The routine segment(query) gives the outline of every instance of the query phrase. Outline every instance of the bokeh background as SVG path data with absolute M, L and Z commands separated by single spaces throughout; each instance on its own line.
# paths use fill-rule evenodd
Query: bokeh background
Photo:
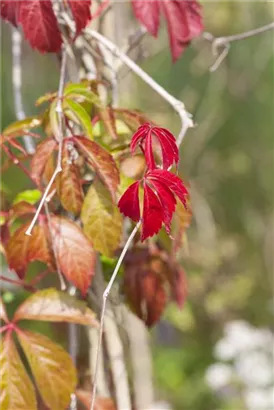
M 153 330 L 151 336 L 156 392 L 157 398 L 175 410 L 274 410 L 272 337 L 273 325 L 273 273 L 272 269 L 273 243 L 273 125 L 274 112 L 273 85 L 274 39 L 272 31 L 232 44 L 228 56 L 215 73 L 208 72 L 214 61 L 210 43 L 202 38 L 195 40 L 176 64 L 172 65 L 166 34 L 164 27 L 157 40 L 144 37 L 140 63 L 144 69 L 173 95 L 184 102 L 188 110 L 193 113 L 197 126 L 188 132 L 181 147 L 181 174 L 191 187 L 193 220 L 179 258 L 188 275 L 188 298 L 182 311 L 170 303 L 161 321 Z M 252 29 L 268 23 L 274 19 L 273 2 L 241 2 L 205 1 L 203 5 L 205 30 L 216 36 L 230 35 Z M 23 55 L 23 98 L 26 115 L 36 113 L 35 99 L 46 92 L 56 90 L 58 82 L 58 63 L 53 56 L 38 54 L 24 44 Z M 120 94 L 120 105 L 141 109 L 162 126 L 169 127 L 175 134 L 179 129 L 178 119 L 167 104 L 136 77 L 126 71 L 122 74 L 129 87 Z M 10 28 L 2 23 L 1 51 L 1 130 L 15 119 L 12 91 Z M 9 200 L 13 200 L 17 192 L 31 187 L 21 172 L 12 168 L 2 175 L 2 188 Z M 11 311 L 27 295 L 21 290 L 2 283 L 3 296 Z M 61 332 L 45 324 L 32 324 L 35 328 L 62 338 Z

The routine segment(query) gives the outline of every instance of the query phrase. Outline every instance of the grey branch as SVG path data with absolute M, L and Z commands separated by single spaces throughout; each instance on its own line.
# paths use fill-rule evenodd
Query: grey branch
M 170 94 L 159 84 L 151 77 L 129 57 L 124 53 L 111 41 L 99 33 L 89 28 L 88 27 L 85 31 L 86 34 L 101 43 L 107 48 L 118 58 L 126 65 L 138 76 L 155 91 L 172 106 L 172 107 L 179 115 L 182 123 L 181 130 L 177 139 L 178 146 L 181 144 L 188 128 L 193 127 L 193 123 L 191 114 L 187 112 L 183 103 Z
M 17 120 L 24 120 L 26 117 L 23 105 L 22 98 L 22 72 L 21 63 L 22 41 L 22 37 L 20 32 L 16 28 L 12 27 L 12 83 L 13 89 L 14 103 L 15 113 Z M 32 138 L 27 135 L 23 136 L 23 140 L 26 150 L 28 154 L 33 154 L 35 151 L 35 145 Z
M 204 38 L 212 43 L 212 50 L 213 56 L 217 57 L 215 63 L 211 66 L 210 71 L 212 72 L 216 71 L 225 58 L 227 56 L 232 42 L 243 40 L 247 38 L 252 37 L 270 30 L 274 30 L 274 22 L 273 22 L 252 30 L 237 34 L 229 36 L 218 37 L 214 37 L 211 33 L 205 32 L 203 35 Z

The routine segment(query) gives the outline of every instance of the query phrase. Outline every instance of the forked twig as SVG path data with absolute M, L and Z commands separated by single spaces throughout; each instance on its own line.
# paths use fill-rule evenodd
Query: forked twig
M 106 308 L 107 299 L 113 284 L 115 280 L 126 253 L 130 245 L 140 226 L 141 221 L 139 221 L 131 233 L 124 247 L 118 260 L 111 278 L 103 294 L 102 310 L 101 312 L 100 325 L 98 343 L 97 348 L 95 368 L 94 377 L 93 389 L 92 394 L 92 400 L 90 410 L 94 410 L 96 396 L 97 386 L 97 375 L 99 367 L 99 359 L 102 342 L 104 324 L 104 320 Z
M 182 125 L 181 130 L 177 139 L 177 145 L 179 146 L 182 142 L 188 128 L 190 128 L 194 126 L 191 114 L 187 112 L 183 103 L 170 94 L 159 84 L 151 77 L 140 67 L 127 55 L 120 50 L 114 43 L 104 36 L 97 32 L 89 28 L 88 27 L 85 31 L 86 34 L 101 43 L 107 48 L 126 65 L 137 75 L 155 91 L 172 106 L 172 107 L 178 114 L 181 120 Z
M 217 57 L 215 63 L 210 67 L 210 71 L 212 72 L 216 71 L 225 58 L 228 54 L 232 42 L 233 42 L 245 39 L 262 33 L 270 30 L 274 29 L 274 21 L 268 24 L 252 30 L 237 34 L 229 36 L 219 37 L 215 37 L 210 33 L 206 32 L 202 33 L 204 38 L 212 43 L 212 52 L 213 56 Z
M 58 116 L 59 124 L 59 135 L 57 136 L 59 145 L 58 146 L 58 151 L 57 164 L 54 172 L 45 190 L 41 200 L 31 223 L 25 234 L 31 236 L 31 232 L 34 226 L 44 204 L 46 200 L 51 187 L 57 176 L 62 170 L 62 152 L 64 135 L 63 130 L 63 112 L 62 103 L 63 93 L 65 82 L 65 74 L 67 58 L 67 52 L 65 46 L 63 47 L 62 53 L 61 68 L 57 98 L 58 98 L 56 110 Z

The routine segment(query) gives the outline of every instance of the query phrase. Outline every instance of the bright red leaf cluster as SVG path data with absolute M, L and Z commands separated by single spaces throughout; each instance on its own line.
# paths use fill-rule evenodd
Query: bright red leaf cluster
M 162 12 L 167 22 L 170 45 L 173 61 L 177 60 L 193 38 L 198 36 L 203 29 L 202 18 L 200 13 L 201 7 L 199 3 L 195 0 L 132 0 L 133 9 L 136 17 L 147 29 L 153 36 L 157 36 L 160 24 L 160 15 Z
M 188 192 L 182 180 L 176 175 L 167 170 L 173 163 L 177 164 L 179 160 L 179 156 L 178 149 L 175 138 L 168 130 L 158 127 L 152 127 L 148 124 L 143 124 L 132 137 L 131 148 L 132 154 L 135 150 L 138 143 L 144 153 L 147 164 L 147 169 L 142 180 L 134 183 L 129 187 L 120 199 L 118 205 L 121 212 L 126 216 L 130 217 L 133 221 L 137 222 L 141 219 L 139 199 L 139 189 L 141 182 L 143 183 L 144 193 L 142 217 L 142 231 L 141 240 L 143 241 L 149 237 L 157 234 L 163 223 L 168 234 L 170 234 L 172 217 L 175 210 L 176 202 L 176 196 L 186 208 L 186 200 Z M 156 165 L 153 152 L 152 137 L 153 134 L 157 137 L 160 143 L 162 151 L 162 168 L 156 168 Z
M 47 0 L 1 0 L 0 7 L 1 17 L 16 26 L 21 26 L 24 34 L 26 38 L 29 42 L 32 48 L 39 50 L 41 52 L 57 52 L 61 50 L 62 40 L 61 34 L 56 17 L 53 10 L 53 5 L 51 1 Z M 91 4 L 91 0 L 69 0 L 68 2 L 64 2 L 64 6 L 68 4 L 76 26 L 76 36 L 87 24 L 91 18 L 90 8 Z

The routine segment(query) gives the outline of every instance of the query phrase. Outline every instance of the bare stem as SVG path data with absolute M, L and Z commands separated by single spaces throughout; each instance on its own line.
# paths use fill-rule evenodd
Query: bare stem
M 23 106 L 22 97 L 22 80 L 21 57 L 21 51 L 22 37 L 20 31 L 12 26 L 12 79 L 14 102 L 15 112 L 17 120 L 22 120 L 26 117 Z M 29 135 L 24 135 L 23 139 L 26 150 L 28 154 L 33 154 L 35 151 L 35 145 L 32 139 Z
M 63 112 L 62 101 L 63 93 L 65 82 L 65 73 L 67 57 L 66 47 L 64 46 L 62 53 L 61 69 L 60 74 L 58 93 L 57 96 L 58 100 L 56 108 L 56 111 L 58 115 L 59 123 L 59 128 L 58 143 L 59 141 L 57 164 L 54 172 L 45 190 L 36 212 L 30 225 L 25 234 L 31 236 L 31 232 L 35 224 L 43 206 L 46 200 L 51 187 L 57 176 L 62 170 L 62 164 L 61 166 L 62 158 L 62 151 L 64 135 L 63 130 L 63 116 L 64 118 Z
M 104 45 L 108 49 L 125 64 L 137 75 L 155 91 L 172 106 L 172 107 L 179 115 L 181 120 L 182 126 L 177 140 L 177 144 L 180 145 L 183 139 L 188 128 L 193 127 L 193 122 L 190 114 L 186 110 L 183 103 L 170 94 L 159 84 L 151 77 L 140 67 L 127 55 L 120 50 L 114 43 L 99 33 L 89 28 L 85 29 L 85 33 Z
M 215 62 L 210 69 L 211 72 L 216 71 L 217 69 L 228 54 L 231 43 L 237 41 L 245 39 L 265 32 L 274 29 L 274 22 L 269 23 L 269 24 L 241 33 L 229 36 L 218 37 L 214 37 L 211 33 L 205 32 L 203 35 L 204 38 L 212 43 L 212 52 L 214 56 L 218 56 Z
M 111 278 L 103 294 L 103 299 L 100 323 L 99 335 L 97 348 L 96 359 L 93 388 L 92 395 L 92 400 L 90 410 L 94 410 L 96 396 L 97 386 L 97 377 L 99 365 L 99 360 L 103 334 L 104 322 L 106 307 L 107 299 L 110 292 L 112 286 L 115 280 L 126 253 L 130 245 L 140 226 L 141 222 L 139 221 L 131 233 L 128 239 L 118 260 L 115 268 Z

